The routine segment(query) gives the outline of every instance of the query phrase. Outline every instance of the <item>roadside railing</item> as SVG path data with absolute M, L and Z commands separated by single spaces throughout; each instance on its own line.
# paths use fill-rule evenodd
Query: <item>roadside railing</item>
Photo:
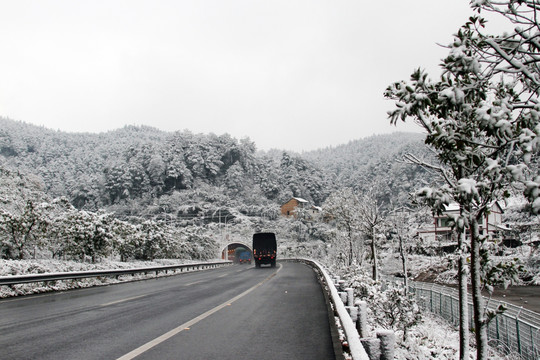
M 540 314 L 509 303 L 483 297 L 489 309 L 495 311 L 501 304 L 507 308 L 502 314 L 497 314 L 490 322 L 488 326 L 488 333 L 489 345 L 506 355 L 511 354 L 518 354 L 524 360 L 533 360 L 540 359 Z M 455 325 L 459 325 L 459 298 L 457 289 L 435 284 L 409 281 L 409 288 L 415 295 L 420 306 L 442 317 Z M 473 329 L 472 308 L 472 299 L 469 293 L 469 327 Z
M 142 273 L 155 273 L 156 275 L 162 272 L 167 273 L 170 271 L 178 271 L 183 272 L 210 269 L 233 264 L 231 261 L 216 261 L 218 262 L 197 263 L 177 265 L 172 265 L 126 269 L 104 270 L 97 270 L 70 272 L 32 274 L 5 276 L 0 276 L 0 286 L 7 285 L 13 285 L 29 283 L 54 281 L 63 280 L 72 280 L 84 278 L 101 277 L 117 277 L 123 275 L 132 275 Z
M 370 360 L 360 340 L 360 337 L 355 325 L 348 311 L 345 306 L 339 293 L 330 276 L 322 266 L 317 262 L 313 260 L 301 258 L 296 258 L 294 259 L 286 259 L 292 261 L 296 261 L 305 263 L 313 268 L 319 273 L 321 278 L 328 290 L 328 293 L 334 309 L 334 315 L 338 317 L 344 334 L 353 360 Z

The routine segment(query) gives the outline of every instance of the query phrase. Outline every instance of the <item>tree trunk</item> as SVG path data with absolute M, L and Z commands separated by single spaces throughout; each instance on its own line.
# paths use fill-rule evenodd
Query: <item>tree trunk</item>
M 477 218 L 475 216 L 471 216 L 470 220 L 471 238 L 471 276 L 472 292 L 475 332 L 477 351 L 477 360 L 481 360 L 488 359 L 488 353 L 487 324 L 484 313 L 484 303 L 481 292 L 482 287 L 480 257 L 480 241 L 479 226 Z
M 403 243 L 403 239 L 401 235 L 398 235 L 399 243 L 399 250 L 402 262 L 403 273 L 404 277 L 404 284 L 405 292 L 407 295 L 408 291 L 408 276 L 407 259 L 407 255 L 405 251 Z
M 375 238 L 375 232 L 372 228 L 371 235 L 372 238 L 371 247 L 373 259 L 373 265 L 372 276 L 373 280 L 377 281 L 378 279 L 378 271 L 377 256 Z
M 352 235 L 352 231 L 349 227 L 348 235 L 349 239 L 349 264 L 347 265 L 352 265 L 353 261 L 353 242 Z
M 17 244 L 18 258 L 19 260 L 23 260 L 24 258 L 24 253 L 25 245 L 27 242 L 27 235 L 25 234 L 23 235 L 22 236 L 21 241 Z
M 463 226 L 458 226 L 457 230 L 458 236 L 458 248 L 459 256 L 458 269 L 459 291 L 459 325 L 460 347 L 459 360 L 469 360 L 469 328 L 468 299 L 468 291 L 467 287 L 468 283 L 467 268 L 467 263 L 466 234 Z

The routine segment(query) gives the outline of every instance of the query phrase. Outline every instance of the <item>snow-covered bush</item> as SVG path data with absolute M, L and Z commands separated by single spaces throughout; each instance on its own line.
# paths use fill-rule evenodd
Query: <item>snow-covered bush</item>
M 389 283 L 384 286 L 384 290 L 374 292 L 372 296 L 369 300 L 371 311 L 378 326 L 395 331 L 402 334 L 404 340 L 406 340 L 409 330 L 420 322 L 421 318 L 420 310 L 414 297 L 407 293 L 403 286 L 393 283 Z
M 372 328 L 379 328 L 390 329 L 401 335 L 403 340 L 407 339 L 409 330 L 421 321 L 421 313 L 414 297 L 407 293 L 405 289 L 401 284 L 393 283 L 383 283 L 379 281 L 375 281 L 358 267 L 353 267 L 355 266 L 336 271 L 345 282 L 345 286 L 354 289 L 354 293 L 356 298 L 366 301 L 368 305 L 368 318 L 371 322 Z
M 148 262 L 139 261 L 133 262 L 122 262 L 106 260 L 96 263 L 84 263 L 76 261 L 70 261 L 49 259 L 45 260 L 6 260 L 0 259 L 0 276 L 35 274 L 65 272 L 120 269 L 127 269 L 174 265 L 187 264 L 193 262 L 189 260 L 164 259 Z M 7 286 L 0 286 L 0 298 L 18 296 L 48 292 L 82 288 L 150 278 L 161 276 L 169 276 L 171 272 L 167 274 L 163 272 L 158 274 L 152 273 L 141 273 L 130 275 L 124 275 L 116 277 L 93 277 L 69 280 L 51 281 L 39 283 L 33 283 L 19 284 Z
M 501 286 L 506 289 L 511 284 L 519 283 L 519 273 L 524 271 L 523 265 L 520 259 L 516 257 L 512 258 L 513 257 L 498 258 L 493 255 L 499 250 L 499 245 L 492 241 L 484 241 L 480 250 L 481 260 L 481 274 L 484 287 L 489 293 L 493 292 L 495 286 Z

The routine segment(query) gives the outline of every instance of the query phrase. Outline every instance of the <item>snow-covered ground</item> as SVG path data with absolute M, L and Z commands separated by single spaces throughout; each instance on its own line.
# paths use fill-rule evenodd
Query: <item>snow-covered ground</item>
M 441 318 L 428 312 L 424 312 L 422 321 L 411 330 L 406 341 L 399 342 L 396 349 L 395 360 L 424 360 L 433 359 L 454 360 L 459 358 L 459 335 L 457 329 Z M 513 355 L 505 356 L 498 354 L 491 350 L 489 355 L 492 360 L 506 360 L 517 359 Z M 471 360 L 476 358 L 474 343 L 469 347 Z
M 395 359 L 399 360 L 428 359 L 458 359 L 460 346 L 458 328 L 449 323 L 444 319 L 435 314 L 423 310 L 417 305 L 415 300 L 401 291 L 401 283 L 385 282 L 376 282 L 372 280 L 370 275 L 366 275 L 365 271 L 360 266 L 347 268 L 334 268 L 332 274 L 339 276 L 342 281 L 341 288 L 353 288 L 356 300 L 362 299 L 367 302 L 368 333 L 370 337 L 374 336 L 379 330 L 390 329 L 394 330 L 396 337 Z M 514 354 L 506 356 L 496 353 L 494 349 L 489 349 L 491 359 L 502 359 L 506 360 L 517 359 Z M 474 337 L 471 333 L 469 351 L 471 360 L 476 358 L 476 350 L 474 342 Z M 407 335 L 403 336 L 406 329 Z
M 423 314 L 423 320 L 411 330 L 406 341 L 398 343 L 396 351 L 396 359 L 402 360 L 407 359 L 455 359 L 459 351 L 459 335 L 457 331 L 444 320 L 428 312 Z
M 453 264 L 451 256 L 427 256 L 410 254 L 408 257 L 408 263 L 409 277 L 418 281 L 433 282 L 441 284 L 453 285 L 457 285 L 458 281 L 457 274 L 457 265 L 454 260 Z M 491 256 L 491 259 L 495 262 L 511 261 L 515 258 L 519 258 L 524 268 L 523 275 L 514 285 L 525 285 L 540 286 L 540 268 L 538 265 L 540 259 L 537 254 L 532 254 L 528 247 L 523 246 L 503 256 Z M 382 272 L 385 274 L 402 274 L 402 269 L 401 260 L 398 254 L 394 253 L 387 253 L 381 263 L 383 266 Z
M 399 360 L 426 359 L 456 359 L 459 351 L 459 339 L 457 330 L 443 319 L 429 313 L 422 313 L 422 320 L 409 331 L 407 340 L 401 341 L 401 335 L 398 331 L 398 342 L 395 359 Z M 158 260 L 151 262 L 138 261 L 134 262 L 122 262 L 106 260 L 95 264 L 70 261 L 48 260 L 0 260 L 0 276 L 77 271 L 137 268 L 193 263 L 195 261 L 175 260 Z M 122 276 L 117 279 L 106 277 L 50 282 L 46 284 L 40 283 L 23 284 L 12 286 L 0 286 L 0 298 L 55 291 L 64 291 L 70 289 L 112 284 L 124 281 L 129 281 L 157 277 L 154 273 L 145 275 L 141 274 Z M 373 334 L 377 331 L 376 324 L 370 323 L 370 330 Z M 508 359 L 492 353 L 492 359 Z M 474 349 L 471 346 L 471 359 L 473 359 Z M 168 276 L 163 273 L 157 276 Z
M 96 270 L 127 269 L 184 264 L 194 263 L 196 261 L 184 260 L 173 260 L 162 259 L 154 261 L 143 261 L 123 262 L 107 260 L 96 263 L 84 263 L 72 261 L 48 260 L 0 260 L 0 276 L 64 272 Z M 63 291 L 71 289 L 111 284 L 128 281 L 138 280 L 160 276 L 170 276 L 172 272 L 167 273 L 169 274 L 161 273 L 157 275 L 155 273 L 127 275 L 117 277 L 89 278 L 41 283 L 33 283 L 8 286 L 0 286 L 0 298 L 2 298 L 54 291 Z

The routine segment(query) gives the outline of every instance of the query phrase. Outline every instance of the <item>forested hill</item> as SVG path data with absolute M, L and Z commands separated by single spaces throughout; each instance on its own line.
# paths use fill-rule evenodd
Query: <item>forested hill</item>
M 113 208 L 117 213 L 122 211 L 139 213 L 147 211 L 156 203 L 162 208 L 176 208 L 180 206 L 243 207 L 245 211 L 260 212 L 267 209 L 269 204 L 278 204 L 293 196 L 302 196 L 316 204 L 321 204 L 334 187 L 325 174 L 315 166 L 297 155 L 284 153 L 278 161 L 257 152 L 255 144 L 248 139 L 237 140 L 227 135 L 206 135 L 187 132 L 165 132 L 153 128 L 129 126 L 114 131 L 97 134 L 87 133 L 83 134 L 55 131 L 0 117 L 0 160 L 3 166 L 40 176 L 43 180 L 47 192 L 53 197 L 66 196 L 76 207 L 94 210 L 100 208 Z
M 428 181 L 433 181 L 432 176 L 427 176 L 425 169 L 403 162 L 403 156 L 409 153 L 425 159 L 430 159 L 432 155 L 428 151 L 423 141 L 424 135 L 417 133 L 392 133 L 394 134 L 376 135 L 363 139 L 351 141 L 347 144 L 304 153 L 303 157 L 316 164 L 327 174 L 331 175 L 334 182 L 342 186 L 353 188 L 359 192 L 372 191 L 380 199 L 387 203 L 402 203 L 408 201 L 408 194 L 416 188 L 426 185 Z
M 60 132 L 0 117 L 0 165 L 40 176 L 48 194 L 54 197 L 66 196 L 76 207 L 90 209 L 107 208 L 115 210 L 117 214 L 132 214 L 152 216 L 152 212 L 168 211 L 182 207 L 196 213 L 204 208 L 233 207 L 245 213 L 260 213 L 287 200 L 292 196 L 299 196 L 319 205 L 338 187 L 353 186 L 362 190 L 382 181 L 389 188 L 399 185 L 399 191 L 406 191 L 415 178 L 418 170 L 396 162 L 402 152 L 422 146 L 421 136 L 408 134 L 385 135 L 352 142 L 347 145 L 301 154 L 282 152 L 257 152 L 256 145 L 248 139 L 237 140 L 228 135 L 196 134 L 189 132 L 165 132 L 154 128 L 129 126 L 113 131 L 97 134 Z

